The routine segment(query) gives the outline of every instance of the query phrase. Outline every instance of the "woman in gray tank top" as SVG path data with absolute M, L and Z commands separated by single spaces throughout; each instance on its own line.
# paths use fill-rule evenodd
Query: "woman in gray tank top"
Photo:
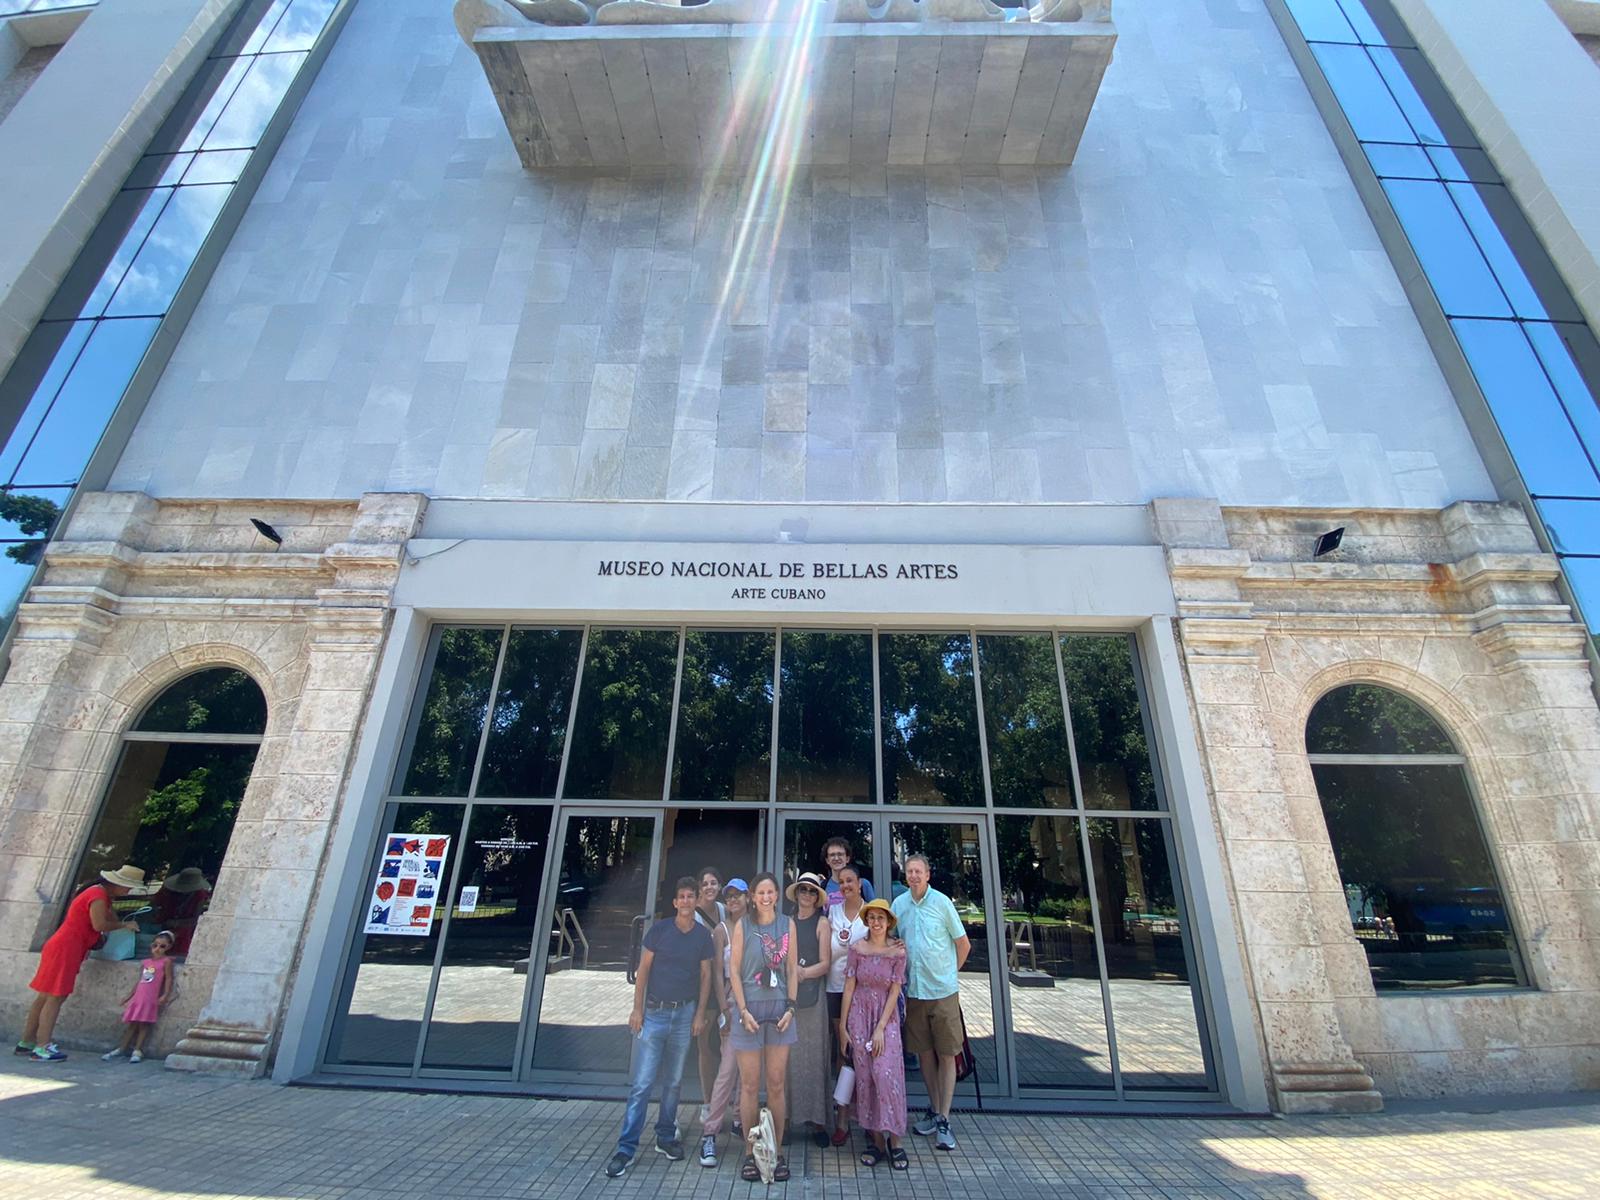
M 730 958 L 735 969 L 730 980 L 737 1020 L 730 1041 L 737 1054 L 741 1086 L 740 1109 L 744 1129 L 755 1129 L 759 1094 L 764 1072 L 768 1101 L 779 1146 L 783 1145 L 789 1047 L 796 1043 L 795 1013 L 798 978 L 794 921 L 777 910 L 778 885 L 771 872 L 755 876 L 750 892 L 751 910 L 733 929 Z M 753 1158 L 747 1155 L 741 1168 L 741 1179 L 749 1180 L 760 1178 Z M 780 1153 L 774 1172 L 776 1182 L 789 1179 L 787 1160 Z

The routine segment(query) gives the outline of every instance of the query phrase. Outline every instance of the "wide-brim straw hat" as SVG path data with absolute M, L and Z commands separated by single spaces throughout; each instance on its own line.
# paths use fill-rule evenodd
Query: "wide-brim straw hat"
M 875 898 L 862 906 L 858 914 L 859 919 L 865 924 L 868 913 L 875 911 L 881 911 L 887 915 L 889 924 L 888 928 L 891 933 L 897 925 L 897 919 L 888 901 L 880 898 Z
M 212 886 L 198 867 L 186 867 L 165 879 L 161 886 L 169 892 L 182 894 L 205 890 L 210 891 Z
M 789 885 L 785 891 L 786 898 L 792 902 L 797 902 L 797 891 L 803 886 L 809 886 L 826 896 L 825 881 L 819 873 L 806 872 L 799 875 L 795 881 Z
M 150 890 L 145 878 L 145 872 L 139 868 L 126 864 L 114 871 L 102 870 L 99 874 L 100 879 L 116 886 L 125 887 L 136 893 L 144 893 Z

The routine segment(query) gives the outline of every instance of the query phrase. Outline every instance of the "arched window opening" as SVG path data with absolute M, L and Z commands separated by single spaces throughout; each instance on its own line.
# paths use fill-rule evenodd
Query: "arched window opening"
M 1316 704 L 1307 722 L 1307 749 L 1355 933 L 1367 955 L 1375 988 L 1382 990 L 1426 990 L 1525 986 L 1526 979 L 1509 920 L 1507 907 L 1475 808 L 1464 760 L 1438 722 L 1415 702 L 1387 688 L 1360 683 L 1332 690 Z
M 144 870 L 150 891 L 118 901 L 119 910 L 138 914 L 141 930 L 137 953 L 163 927 L 176 935 L 175 953 L 186 954 L 222 863 L 267 721 L 266 701 L 257 684 L 241 670 L 227 667 L 202 670 L 176 681 L 152 701 L 124 736 L 117 767 L 76 876 L 74 892 L 97 879 L 101 871 L 129 863 Z

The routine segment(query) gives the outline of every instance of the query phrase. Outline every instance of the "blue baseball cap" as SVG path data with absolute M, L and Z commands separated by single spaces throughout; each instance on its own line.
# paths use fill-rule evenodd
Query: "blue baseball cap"
M 730 891 L 737 891 L 741 893 L 748 893 L 748 885 L 744 879 L 736 877 L 731 879 L 724 885 L 723 892 L 725 894 Z

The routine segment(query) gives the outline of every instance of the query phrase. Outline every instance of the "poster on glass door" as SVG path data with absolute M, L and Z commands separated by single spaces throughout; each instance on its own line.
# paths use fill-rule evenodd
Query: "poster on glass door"
M 418 835 L 391 832 L 384 840 L 384 852 L 370 898 L 364 934 L 427 937 L 443 889 L 450 839 L 448 835 Z

